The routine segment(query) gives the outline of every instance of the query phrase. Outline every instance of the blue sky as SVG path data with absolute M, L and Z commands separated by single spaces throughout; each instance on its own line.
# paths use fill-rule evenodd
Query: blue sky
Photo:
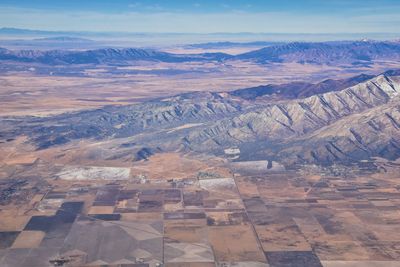
M 400 0 L 394 0 L 301 0 L 257 0 L 251 1 L 239 0 L 96 0 L 0 0 L 0 27 L 10 27 L 49 30 L 96 31 L 162 32 L 186 32 L 199 33 L 222 32 L 252 32 L 285 33 L 359 33 L 381 32 L 400 33 Z

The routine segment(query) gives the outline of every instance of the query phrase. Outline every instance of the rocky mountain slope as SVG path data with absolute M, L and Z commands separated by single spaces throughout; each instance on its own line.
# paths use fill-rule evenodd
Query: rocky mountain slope
M 380 75 L 380 76 L 341 91 L 315 95 L 308 98 L 270 105 L 242 113 L 234 118 L 218 121 L 202 131 L 190 133 L 187 138 L 189 145 L 197 149 L 203 147 L 212 147 L 216 149 L 221 146 L 238 146 L 246 147 L 248 143 L 254 143 L 260 148 L 263 143 L 266 147 L 266 154 L 271 156 L 279 149 L 284 149 L 289 146 L 299 138 L 304 137 L 302 141 L 314 144 L 319 148 L 320 135 L 312 136 L 314 132 L 330 127 L 334 124 L 339 128 L 343 126 L 342 124 L 348 122 L 348 117 L 356 114 L 363 116 L 372 110 L 385 110 L 385 113 L 395 115 L 387 117 L 378 117 L 382 119 L 391 117 L 394 125 L 399 123 L 398 118 L 395 111 L 399 102 L 400 82 L 398 76 L 390 76 Z M 345 149 L 358 150 L 357 141 L 358 135 L 355 130 L 348 129 L 349 142 L 355 141 L 353 147 L 349 146 Z M 361 129 L 367 125 L 357 124 L 347 126 Z M 390 138 L 396 138 L 391 132 L 382 132 Z M 304 145 L 303 151 L 310 151 L 310 145 Z M 331 138 L 336 139 L 335 130 L 331 130 Z M 300 153 L 296 157 L 303 159 L 308 158 Z M 380 127 L 384 131 L 391 130 L 387 127 Z M 316 157 L 315 161 L 322 161 L 321 157 Z M 371 132 L 371 135 L 379 133 Z M 202 144 L 198 148 L 196 144 Z M 400 141 L 400 139 L 396 139 L 395 142 Z M 377 156 L 379 151 L 375 151 Z
M 377 156 L 394 159 L 400 156 L 400 73 L 394 70 L 342 90 L 316 94 L 305 98 L 280 101 L 275 103 L 242 98 L 226 93 L 189 93 L 166 99 L 159 99 L 135 105 L 119 107 L 106 107 L 102 109 L 65 114 L 46 118 L 2 118 L 1 138 L 5 140 L 20 135 L 26 135 L 39 150 L 79 140 L 124 140 L 120 147 L 126 153 L 152 154 L 162 151 L 178 151 L 223 155 L 225 149 L 235 147 L 240 149 L 239 160 L 250 159 L 272 159 L 286 164 L 305 163 L 330 164 L 336 162 L 351 162 Z
M 400 104 L 398 100 L 397 102 L 387 104 L 370 109 L 362 113 L 349 116 L 302 138 L 295 140 L 286 144 L 286 148 L 278 153 L 278 157 L 286 157 L 289 161 L 316 162 L 324 162 L 351 161 L 355 159 L 367 159 L 378 156 L 392 160 L 394 160 L 400 157 Z

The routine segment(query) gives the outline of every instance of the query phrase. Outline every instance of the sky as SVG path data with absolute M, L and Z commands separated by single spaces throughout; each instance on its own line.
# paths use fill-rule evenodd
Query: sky
M 264 33 L 310 33 L 314 34 L 323 33 L 333 34 L 340 33 L 400 33 L 400 0 L 274 0 L 256 0 L 252 1 L 238 0 L 92 0 L 0 0 L 0 27 L 7 27 L 42 30 L 65 31 L 132 32 L 214 33 L 218 32 L 237 33 L 243 32 Z

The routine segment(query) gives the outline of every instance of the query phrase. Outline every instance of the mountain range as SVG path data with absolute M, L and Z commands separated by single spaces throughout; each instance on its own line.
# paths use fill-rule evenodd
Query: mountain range
M 0 49 L 0 61 L 34 62 L 53 65 L 60 64 L 101 64 L 116 63 L 123 64 L 132 61 L 143 60 L 150 61 L 173 62 L 196 61 L 223 61 L 236 60 L 253 61 L 262 64 L 288 62 L 335 65 L 340 64 L 365 64 L 377 60 L 382 60 L 395 61 L 400 59 L 400 42 L 379 41 L 357 41 L 355 42 L 337 42 L 315 43 L 304 43 L 298 42 L 274 45 L 257 50 L 233 56 L 228 54 L 220 53 L 186 54 L 176 54 L 148 49 L 125 48 L 121 49 L 113 48 L 108 48 L 80 51 L 56 50 L 45 51 L 29 50 L 16 50 Z
M 112 150 L 115 158 L 132 154 L 132 160 L 142 159 L 144 150 L 146 155 L 162 151 L 179 151 L 183 153 L 203 153 L 224 156 L 225 150 L 232 148 L 240 150 L 239 160 L 254 159 L 271 159 L 289 166 L 301 163 L 327 164 L 356 162 L 374 157 L 383 157 L 391 160 L 400 157 L 400 71 L 389 71 L 373 77 L 361 76 L 334 82 L 321 82 L 331 86 L 324 88 L 315 84 L 296 91 L 302 98 L 289 98 L 277 101 L 266 101 L 262 98 L 247 97 L 252 89 L 248 89 L 244 97 L 238 91 L 231 93 L 198 92 L 181 94 L 174 97 L 153 100 L 138 104 L 123 106 L 110 106 L 99 109 L 64 114 L 45 118 L 27 117 L 1 117 L 2 128 L 0 135 L 2 140 L 12 139 L 20 135 L 27 135 L 30 142 L 40 150 L 69 143 L 78 140 L 110 140 L 116 143 L 116 148 Z M 350 87 L 343 88 L 346 84 Z
M 321 64 L 344 63 L 368 62 L 373 60 L 382 59 L 399 60 L 400 56 L 400 42 L 378 42 L 365 40 L 367 41 L 345 42 L 309 43 L 296 42 L 282 45 L 268 47 L 242 54 L 237 56 L 238 59 L 249 60 L 253 60 L 261 63 L 272 62 L 291 62 L 308 63 Z
M 230 55 L 219 53 L 210 53 L 187 55 L 174 54 L 150 49 L 128 48 L 119 49 L 117 48 L 105 48 L 93 50 L 78 51 L 60 50 L 52 50 L 48 51 L 36 50 L 20 50 L 14 51 L 2 48 L 0 48 L 0 61 L 30 62 L 35 63 L 39 63 L 53 65 L 78 64 L 123 64 L 132 61 L 150 61 L 173 62 L 220 60 L 231 57 Z

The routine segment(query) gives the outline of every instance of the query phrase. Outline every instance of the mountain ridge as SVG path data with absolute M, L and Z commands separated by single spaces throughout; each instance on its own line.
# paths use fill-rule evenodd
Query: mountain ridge
M 211 93 L 205 92 L 187 93 L 164 99 L 153 100 L 139 104 L 119 107 L 112 106 L 89 111 L 84 111 L 43 118 L 2 118 L 3 131 L 0 133 L 3 138 L 13 138 L 17 135 L 28 135 L 30 142 L 40 150 L 69 143 L 75 140 L 110 140 L 117 143 L 121 140 L 134 145 L 127 147 L 118 145 L 117 154 L 121 151 L 135 153 L 142 151 L 179 151 L 183 153 L 203 153 L 223 156 L 225 149 L 236 147 L 241 151 L 239 160 L 268 158 L 291 165 L 301 163 L 332 164 L 336 162 L 344 163 L 367 159 L 377 156 L 393 159 L 399 157 L 396 147 L 400 147 L 400 78 L 399 71 L 390 71 L 342 90 L 317 94 L 301 99 L 291 99 L 275 103 L 237 98 L 225 93 Z M 363 130 L 368 130 L 366 136 Z
M 341 90 L 372 78 L 375 76 L 373 75 L 362 74 L 348 78 L 335 80 L 333 79 L 327 79 L 317 83 L 295 82 L 284 84 L 273 84 L 261 85 L 256 87 L 244 88 L 228 92 L 233 96 L 241 97 L 247 100 L 253 100 L 257 98 L 264 97 L 272 97 L 280 99 L 287 99 L 304 98 L 315 94 L 319 94 L 327 92 Z

